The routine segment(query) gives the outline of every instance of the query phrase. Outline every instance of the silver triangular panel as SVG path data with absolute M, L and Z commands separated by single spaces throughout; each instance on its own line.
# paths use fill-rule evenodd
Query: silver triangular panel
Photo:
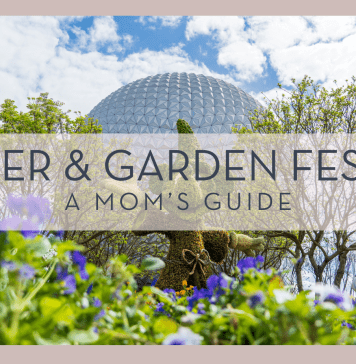
M 93 109 L 88 116 L 98 120 L 103 127 L 103 133 L 176 133 L 176 119 L 183 118 L 189 122 L 193 130 L 198 133 L 231 133 L 231 126 L 238 124 L 250 126 L 248 115 L 248 111 L 261 106 L 253 97 L 228 82 L 209 76 L 199 75 L 192 73 L 166 73 L 140 79 L 120 88 L 98 103 Z M 207 145 L 212 142 L 207 139 Z

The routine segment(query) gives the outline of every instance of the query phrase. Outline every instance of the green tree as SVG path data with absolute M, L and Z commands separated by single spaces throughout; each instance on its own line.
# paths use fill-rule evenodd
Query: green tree
M 75 112 L 76 116 L 72 118 L 68 115 L 72 110 L 65 112 L 61 109 L 64 103 L 59 101 L 55 101 L 48 97 L 48 93 L 41 93 L 39 97 L 28 97 L 27 112 L 18 111 L 14 101 L 9 99 L 5 100 L 0 109 L 0 120 L 1 124 L 0 129 L 0 134 L 13 133 L 47 134 L 64 133 L 74 134 L 77 133 L 102 133 L 102 127 L 98 125 L 98 121 L 82 116 L 80 112 Z
M 233 128 L 233 133 L 245 134 L 249 133 L 270 134 L 303 134 L 326 133 L 354 133 L 356 129 L 356 78 L 354 77 L 343 86 L 338 86 L 336 80 L 334 88 L 326 89 L 306 75 L 299 83 L 292 79 L 293 86 L 291 90 L 284 89 L 280 83 L 278 87 L 283 91 L 282 97 L 270 100 L 265 96 L 266 107 L 261 107 L 250 113 L 249 118 L 251 125 L 251 129 L 244 127 L 240 129 Z M 345 271 L 345 265 L 347 254 L 351 251 L 356 250 L 356 244 L 352 243 L 354 231 L 335 231 L 330 235 L 323 231 L 270 231 L 262 233 L 269 238 L 284 237 L 294 245 L 282 248 L 296 259 L 295 270 L 297 281 L 298 290 L 303 291 L 302 276 L 301 271 L 307 257 L 310 261 L 317 282 L 323 282 L 323 273 L 326 267 L 333 259 L 338 258 L 340 263 L 334 279 L 334 284 L 340 287 L 341 281 Z M 331 252 L 324 248 L 322 244 L 331 244 Z M 315 258 L 317 254 L 319 259 Z
M 28 97 L 27 112 L 18 111 L 14 100 L 6 99 L 0 106 L 0 134 L 56 134 L 60 133 L 75 134 L 96 134 L 102 132 L 102 127 L 98 124 L 98 120 L 84 116 L 79 112 L 74 112 L 74 117 L 69 117 L 70 109 L 66 113 L 63 109 L 64 103 L 48 97 L 48 93 L 41 93 L 39 97 Z M 106 271 L 110 258 L 122 254 L 126 254 L 130 263 L 140 265 L 145 256 L 149 255 L 157 257 L 161 257 L 165 255 L 168 245 L 167 239 L 160 236 L 153 239 L 149 237 L 146 239 L 137 237 L 128 231 L 64 231 L 63 240 L 71 240 L 85 247 L 85 254 L 91 262 L 101 267 Z M 136 277 L 139 281 L 151 280 L 155 272 L 147 271 Z M 49 235 L 49 231 L 43 231 L 44 235 Z

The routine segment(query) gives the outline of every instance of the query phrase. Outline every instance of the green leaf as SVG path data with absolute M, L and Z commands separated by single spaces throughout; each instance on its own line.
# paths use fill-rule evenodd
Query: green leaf
M 70 342 L 64 338 L 57 338 L 52 340 L 43 338 L 36 332 L 34 332 L 33 335 L 35 340 L 38 345 L 70 345 Z
M 75 330 L 71 331 L 68 335 L 68 338 L 71 342 L 79 344 L 89 344 L 94 342 L 98 340 L 99 336 L 99 335 L 94 332 L 92 328 L 88 329 L 90 330 Z
M 82 251 L 86 249 L 82 246 L 78 245 L 71 241 L 67 241 L 65 242 L 61 242 L 55 247 L 58 254 L 58 257 L 63 257 L 67 251 L 75 251 L 73 250 Z
M 70 324 L 75 318 L 74 313 L 70 305 L 66 304 L 62 301 L 58 299 L 50 297 L 43 297 L 40 302 L 40 306 L 42 315 L 46 317 L 52 317 L 52 319 L 60 323 L 66 324 Z
M 45 297 L 41 299 L 40 304 L 41 311 L 43 316 L 50 316 L 54 314 L 62 305 L 62 302 L 58 299 L 49 297 Z
M 161 317 L 157 320 L 156 320 L 153 326 L 154 331 L 162 334 L 165 336 L 174 333 L 178 330 L 178 325 L 172 320 L 166 317 Z
M 165 263 L 160 259 L 156 257 L 146 257 L 142 262 L 141 269 L 144 270 L 156 270 L 161 269 L 165 267 Z
M 4 316 L 5 318 L 8 311 L 8 309 L 1 301 L 0 304 L 0 319 L 4 318 Z
M 28 245 L 28 248 L 35 253 L 36 256 L 42 256 L 46 254 L 51 248 L 51 244 L 47 238 L 45 237 L 38 237 L 35 239 L 30 241 Z
M 5 290 L 9 282 L 8 275 L 3 274 L 0 278 L 0 292 Z

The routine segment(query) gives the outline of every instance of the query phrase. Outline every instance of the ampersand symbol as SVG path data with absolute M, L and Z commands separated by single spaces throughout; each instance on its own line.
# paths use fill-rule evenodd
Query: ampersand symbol
M 82 168 L 79 164 L 79 163 L 83 158 L 83 153 L 79 150 L 73 150 L 70 154 L 70 158 L 73 163 L 72 163 L 66 168 L 65 173 L 66 177 L 70 180 L 75 181 L 81 180 L 84 176 L 87 180 L 91 181 L 88 175 L 87 174 L 89 166 L 88 164 L 85 164 L 84 171 Z M 71 177 L 69 174 L 69 170 L 74 166 L 82 173 L 81 176 L 77 177 Z M 79 154 L 79 158 L 75 161 L 74 156 L 75 152 Z

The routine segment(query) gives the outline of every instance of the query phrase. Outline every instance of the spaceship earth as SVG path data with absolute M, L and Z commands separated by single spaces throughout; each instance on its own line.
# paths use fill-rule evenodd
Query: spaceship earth
M 209 76 L 191 73 L 165 73 L 136 80 L 118 89 L 105 98 L 91 110 L 88 116 L 98 120 L 103 128 L 103 133 L 143 134 L 147 133 L 177 133 L 176 124 L 177 119 L 184 119 L 189 123 L 195 133 L 230 133 L 233 126 L 239 127 L 243 126 L 250 127 L 247 114 L 261 105 L 251 96 L 239 88 L 225 81 Z

